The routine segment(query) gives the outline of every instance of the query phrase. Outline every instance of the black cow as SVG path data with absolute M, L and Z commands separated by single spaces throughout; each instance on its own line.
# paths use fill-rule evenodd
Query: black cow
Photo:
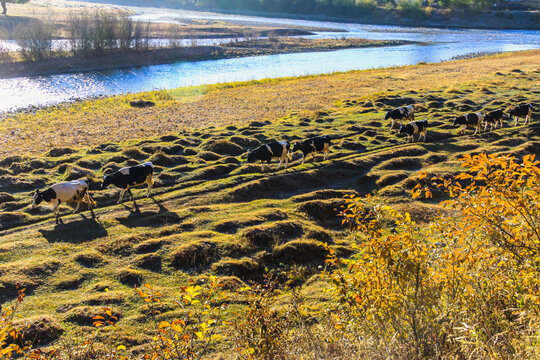
M 121 168 L 121 169 L 113 173 L 104 176 L 102 187 L 104 189 L 112 184 L 121 189 L 120 197 L 117 204 L 122 202 L 126 189 L 131 197 L 132 202 L 134 199 L 130 188 L 136 186 L 141 185 L 146 183 L 148 187 L 147 197 L 149 197 L 152 189 L 153 181 L 152 177 L 153 173 L 153 165 L 150 161 L 143 164 L 130 167 Z
M 496 125 L 500 125 L 501 129 L 503 126 L 503 115 L 504 115 L 502 110 L 497 110 L 487 113 L 484 117 L 484 123 L 485 121 L 484 132 L 485 132 L 489 123 L 491 127 L 490 130 L 492 130 L 498 126 Z
M 280 164 L 276 167 L 276 171 L 280 167 L 283 161 L 285 161 L 285 167 L 289 166 L 288 165 L 289 159 L 290 143 L 287 141 L 283 141 L 279 142 L 273 142 L 265 144 L 253 150 L 248 153 L 247 162 L 249 163 L 253 163 L 257 161 L 261 161 L 261 172 L 263 172 L 265 164 L 264 163 L 270 164 L 271 160 L 275 158 L 280 159 Z
M 385 116 L 385 120 L 392 119 L 391 129 L 393 128 L 394 124 L 396 121 L 400 123 L 401 123 L 401 120 L 409 120 L 414 121 L 414 114 L 415 110 L 414 105 L 410 105 L 403 107 L 399 107 L 387 112 Z
M 525 121 L 524 121 L 523 125 L 530 123 L 531 113 L 532 115 L 533 108 L 532 104 L 521 104 L 510 110 L 509 116 L 511 120 L 512 115 L 515 119 L 514 127 L 515 126 L 519 123 L 518 122 L 519 118 L 524 117 L 525 117 Z
M 427 132 L 428 122 L 427 120 L 420 120 L 418 121 L 413 121 L 405 125 L 401 125 L 399 132 L 399 134 L 407 134 L 408 138 L 407 137 L 407 142 L 414 141 L 414 134 L 419 133 L 418 141 L 420 141 L 420 138 L 423 137 L 423 141 L 425 141 L 425 137 Z
M 475 127 L 476 129 L 474 134 L 476 134 L 480 128 L 484 117 L 480 111 L 479 113 L 470 113 L 454 118 L 452 122 L 452 126 L 460 125 L 462 126 L 460 132 L 461 134 L 465 133 L 466 127 Z
M 310 138 L 301 142 L 296 142 L 293 146 L 292 152 L 299 151 L 299 150 L 303 152 L 302 164 L 305 162 L 307 155 L 312 154 L 313 161 L 315 161 L 315 154 L 319 152 L 323 152 L 324 156 L 324 160 L 326 160 L 328 155 L 331 141 L 330 137 L 327 135 L 323 135 L 325 136 L 321 136 Z

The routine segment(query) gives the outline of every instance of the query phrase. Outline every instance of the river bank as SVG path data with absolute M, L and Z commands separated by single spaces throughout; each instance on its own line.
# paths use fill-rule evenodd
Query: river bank
M 394 46 L 414 43 L 414 42 L 398 40 L 382 41 L 348 38 L 350 39 L 314 39 L 279 37 L 235 42 L 216 46 L 197 46 L 151 49 L 136 51 L 114 51 L 102 56 L 93 57 L 85 56 L 70 56 L 60 55 L 33 62 L 23 61 L 0 63 L 0 78 L 8 78 L 38 76 L 67 73 L 108 70 L 150 65 L 167 64 L 182 61 L 189 61 L 212 60 L 241 57 L 308 52 L 316 52 L 355 48 L 386 46 Z
M 159 136 L 188 129 L 192 131 L 210 126 L 244 125 L 252 121 L 279 119 L 293 112 L 297 114 L 336 106 L 336 102 L 346 99 L 356 100 L 387 91 L 398 94 L 429 88 L 437 89 L 439 93 L 452 94 L 455 89 L 469 84 L 472 89 L 477 89 L 476 82 L 481 81 L 485 90 L 507 79 L 506 74 L 519 69 L 524 72 L 537 71 L 540 60 L 540 49 L 456 61 L 331 74 L 209 85 L 122 95 L 77 102 L 71 105 L 45 107 L 33 113 L 12 114 L 0 121 L 0 156 L 43 153 L 53 147 L 69 147 L 92 146 L 110 141 L 122 141 L 140 137 Z M 129 101 L 141 98 L 154 101 L 156 106 L 144 109 L 136 109 L 129 106 Z M 522 76 L 517 71 L 507 78 Z

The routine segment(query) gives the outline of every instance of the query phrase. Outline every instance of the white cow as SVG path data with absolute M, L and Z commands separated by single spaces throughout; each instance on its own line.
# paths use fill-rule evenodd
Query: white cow
M 78 212 L 81 202 L 86 202 L 91 210 L 96 204 L 95 202 L 90 196 L 88 191 L 89 187 L 86 179 L 81 179 L 79 180 L 54 184 L 46 190 L 42 192 L 36 190 L 33 196 L 32 208 L 37 207 L 43 200 L 53 206 L 53 210 L 56 216 L 57 224 L 59 217 L 58 206 L 62 203 L 72 203 L 76 202 L 77 206 L 73 213 L 74 214 Z

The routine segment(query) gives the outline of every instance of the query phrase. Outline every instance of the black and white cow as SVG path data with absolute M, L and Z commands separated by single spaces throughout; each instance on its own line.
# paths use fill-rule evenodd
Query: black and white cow
M 503 115 L 504 115 L 502 110 L 497 110 L 487 113 L 484 117 L 484 123 L 485 121 L 484 132 L 487 130 L 488 123 L 491 127 L 490 130 L 492 130 L 498 126 L 499 124 L 501 129 L 503 126 Z
M 423 141 L 425 141 L 426 133 L 427 133 L 428 121 L 424 119 L 425 120 L 414 121 L 410 122 L 406 125 L 401 125 L 400 127 L 399 134 L 407 134 L 408 138 L 407 137 L 407 142 L 414 141 L 414 134 L 419 133 L 418 140 L 419 142 L 421 137 L 423 137 Z
M 328 135 L 323 135 L 325 136 L 321 136 L 310 138 L 301 142 L 298 142 L 293 145 L 292 152 L 298 151 L 302 151 L 303 155 L 302 164 L 305 162 L 307 155 L 311 154 L 314 161 L 315 159 L 315 154 L 319 152 L 323 152 L 324 156 L 324 160 L 326 160 L 328 156 L 331 140 Z
M 279 165 L 275 169 L 276 171 L 285 160 L 285 167 L 288 167 L 290 147 L 290 143 L 287 141 L 282 141 L 280 142 L 273 142 L 262 145 L 248 153 L 247 162 L 249 163 L 253 163 L 257 161 L 261 161 L 261 172 L 263 172 L 265 166 L 264 162 L 270 164 L 271 160 L 277 157 L 280 161 Z
M 525 121 L 524 121 L 523 125 L 530 123 L 531 113 L 532 115 L 533 108 L 532 104 L 521 104 L 510 110 L 509 114 L 510 118 L 514 116 L 515 120 L 514 126 L 516 126 L 518 123 L 519 118 L 524 117 L 525 117 Z
M 414 114 L 415 110 L 414 105 L 407 105 L 409 106 L 399 107 L 387 112 L 385 116 L 385 120 L 392 119 L 391 130 L 393 127 L 395 122 L 399 122 L 401 124 L 402 119 L 403 120 L 407 120 L 414 121 Z
M 153 183 L 152 174 L 153 176 L 153 165 L 150 161 L 146 163 L 130 167 L 124 167 L 113 173 L 104 176 L 102 187 L 104 189 L 112 184 L 121 189 L 120 197 L 117 204 L 122 202 L 124 195 L 126 191 L 130 194 L 132 202 L 134 199 L 130 188 L 136 186 L 141 185 L 146 183 L 148 187 L 147 197 L 150 196 Z
M 56 221 L 58 224 L 59 216 L 58 206 L 62 203 L 77 203 L 76 209 L 74 210 L 73 214 L 77 213 L 80 207 L 81 202 L 85 202 L 88 204 L 90 211 L 96 204 L 89 194 L 89 186 L 87 180 L 83 179 L 73 181 L 55 184 L 51 186 L 46 190 L 41 192 L 37 189 L 33 195 L 33 199 L 32 208 L 36 208 L 43 200 L 53 206 L 53 210 L 56 216 Z
M 470 113 L 454 118 L 452 122 L 452 126 L 461 125 L 461 129 L 459 133 L 464 134 L 467 127 L 476 127 L 474 134 L 477 134 L 482 124 L 484 116 L 480 111 L 479 113 Z

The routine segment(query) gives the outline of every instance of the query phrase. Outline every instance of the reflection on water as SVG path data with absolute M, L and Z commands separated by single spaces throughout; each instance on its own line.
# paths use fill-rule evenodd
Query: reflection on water
M 275 55 L 192 62 L 181 62 L 173 64 L 138 67 L 120 70 L 70 74 L 0 80 L 0 111 L 35 105 L 51 104 L 75 98 L 81 98 L 96 95 L 109 95 L 195 85 L 278 77 L 293 76 L 413 64 L 420 62 L 436 62 L 446 60 L 458 55 L 479 52 L 512 51 L 540 48 L 540 31 L 510 30 L 475 30 L 420 28 L 350 24 L 282 19 L 274 19 L 229 15 L 219 15 L 221 19 L 241 18 L 248 22 L 262 21 L 267 23 L 321 27 L 347 30 L 347 32 L 318 33 L 315 37 L 359 37 L 378 40 L 397 39 L 420 41 L 426 44 L 376 48 L 352 49 L 326 52 Z M 217 18 L 215 14 L 208 15 L 203 13 L 198 18 Z M 153 20 L 159 21 L 159 15 L 153 14 Z

